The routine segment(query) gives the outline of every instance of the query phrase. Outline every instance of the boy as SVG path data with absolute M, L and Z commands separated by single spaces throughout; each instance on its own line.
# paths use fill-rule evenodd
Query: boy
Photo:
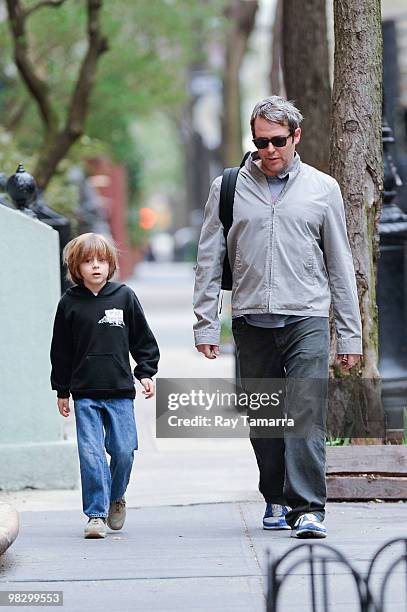
M 107 525 L 114 530 L 121 529 L 124 523 L 126 510 L 124 494 L 129 481 L 134 453 L 138 446 L 133 403 L 135 396 L 134 380 L 129 361 L 129 351 L 136 362 L 134 374 L 144 388 L 143 394 L 149 399 L 155 394 L 152 376 L 156 375 L 159 356 L 158 345 L 149 327 L 138 299 L 132 290 L 124 284 L 109 281 L 117 268 L 117 254 L 115 249 L 103 235 L 88 233 L 79 236 L 68 243 L 64 250 L 64 261 L 68 268 L 67 278 L 76 284 L 67 290 L 59 302 L 55 318 L 51 350 L 51 386 L 57 393 L 57 405 L 62 416 L 69 417 L 69 395 L 73 396 L 75 413 L 82 488 L 83 511 L 89 519 L 84 532 L 85 538 L 105 538 Z M 110 468 L 106 460 L 105 449 L 111 458 Z

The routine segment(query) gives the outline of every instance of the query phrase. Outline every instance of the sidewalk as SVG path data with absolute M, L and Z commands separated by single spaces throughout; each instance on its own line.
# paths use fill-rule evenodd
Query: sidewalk
M 103 612 L 108 610 L 126 612 L 174 612 L 178 610 L 193 612 L 261 612 L 265 610 L 266 573 L 266 549 L 270 548 L 273 554 L 278 555 L 300 543 L 289 537 L 289 532 L 265 532 L 260 527 L 263 504 L 258 502 L 229 503 L 133 508 L 128 512 L 128 520 L 122 532 L 109 532 L 105 540 L 83 540 L 82 535 L 83 518 L 80 511 L 24 512 L 21 516 L 21 533 L 15 544 L 0 560 L 0 590 L 63 590 L 65 612 Z M 368 504 L 329 504 L 327 522 L 329 533 L 328 543 L 337 547 L 350 558 L 357 570 L 366 570 L 368 560 L 379 545 L 389 539 L 405 534 L 405 504 Z M 353 612 L 357 610 L 349 577 L 341 567 L 328 565 L 333 591 L 331 610 Z M 281 610 L 296 612 L 306 611 L 304 589 L 306 582 L 304 570 L 300 568 L 287 585 Z M 393 612 L 404 612 L 401 601 L 402 573 L 399 569 L 398 576 L 399 588 L 390 588 L 389 607 Z M 39 608 L 27 607 L 33 611 Z
M 260 528 L 264 505 L 257 490 L 257 466 L 248 439 L 155 439 L 155 404 L 143 398 L 138 386 L 136 412 L 140 443 L 127 496 L 128 518 L 123 532 L 110 532 L 105 540 L 84 540 L 80 491 L 24 491 L 8 494 L 0 491 L 0 501 L 13 504 L 20 513 L 20 534 L 13 546 L 0 558 L 0 590 L 64 590 L 64 612 L 111 611 L 172 612 L 176 610 L 217 612 L 265 610 L 266 573 L 266 551 L 268 547 L 276 557 L 300 542 L 289 538 L 290 532 L 265 532 Z M 160 377 L 189 377 L 233 377 L 233 357 L 224 354 L 217 360 L 206 360 L 193 349 L 192 327 L 192 267 L 183 265 L 154 266 L 146 264 L 140 267 L 132 285 L 139 296 L 161 348 Z M 381 544 L 392 538 L 406 535 L 406 504 L 329 504 L 326 524 L 329 530 L 328 544 L 338 547 L 358 569 L 365 571 L 369 557 Z M 341 568 L 329 567 L 335 576 L 333 583 L 339 599 L 333 610 L 353 612 L 351 583 Z M 289 603 L 281 609 L 298 612 L 303 609 L 304 596 L 298 594 L 306 579 L 299 569 L 286 592 Z M 400 592 L 395 587 L 391 591 L 392 612 L 402 612 Z M 74 421 L 71 416 L 66 423 L 66 435 L 74 436 Z

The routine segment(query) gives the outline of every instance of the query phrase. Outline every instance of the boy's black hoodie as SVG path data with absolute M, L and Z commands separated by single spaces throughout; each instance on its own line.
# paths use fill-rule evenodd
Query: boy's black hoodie
M 137 364 L 133 374 L 137 379 L 150 378 L 156 374 L 159 357 L 159 349 L 153 334 L 148 325 L 141 306 L 134 292 L 126 285 L 108 281 L 97 295 L 84 286 L 75 286 L 67 290 L 60 300 L 55 318 L 51 350 L 51 384 L 59 398 L 67 398 L 71 392 L 74 399 L 85 397 L 98 399 L 118 397 L 135 398 L 134 380 L 129 361 L 129 351 Z

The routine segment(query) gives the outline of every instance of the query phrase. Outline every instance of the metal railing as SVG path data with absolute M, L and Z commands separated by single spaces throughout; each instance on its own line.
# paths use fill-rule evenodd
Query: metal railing
M 301 604 L 299 608 L 303 612 L 334 612 L 338 603 L 333 597 L 333 574 L 328 572 L 329 566 L 338 565 L 347 570 L 350 581 L 354 588 L 354 601 L 349 603 L 362 612 L 386 612 L 390 609 L 394 612 L 394 604 L 389 604 L 386 608 L 386 596 L 391 577 L 398 576 L 400 567 L 404 567 L 404 607 L 396 610 L 407 609 L 407 537 L 388 541 L 376 551 L 370 561 L 365 575 L 356 569 L 343 553 L 332 546 L 318 542 L 309 542 L 298 545 L 274 560 L 269 560 L 268 575 L 267 612 L 280 612 L 285 611 L 284 590 L 293 585 L 295 574 L 300 568 L 307 567 L 305 586 L 309 596 L 302 598 L 297 583 L 296 594 Z M 347 597 L 351 597 L 351 590 L 347 589 Z M 380 577 L 376 574 L 380 566 Z M 402 552 L 396 553 L 397 548 Z

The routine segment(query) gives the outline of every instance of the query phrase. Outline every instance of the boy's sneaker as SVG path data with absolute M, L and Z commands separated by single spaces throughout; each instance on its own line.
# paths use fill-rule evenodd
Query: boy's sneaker
M 287 506 L 283 506 L 278 504 L 266 503 L 266 510 L 263 519 L 263 529 L 270 530 L 286 530 L 290 528 L 285 519 L 285 515 L 289 512 L 290 508 Z
M 84 531 L 84 537 L 88 539 L 105 538 L 106 534 L 106 519 L 102 517 L 90 517 Z
M 107 520 L 107 524 L 110 529 L 115 530 L 120 530 L 123 526 L 125 521 L 126 515 L 126 502 L 124 497 L 122 497 L 114 502 L 110 502 L 109 512 Z
M 291 537 L 302 538 L 325 538 L 327 534 L 326 526 L 321 522 L 315 514 L 308 513 L 300 516 L 295 523 L 291 533 Z

